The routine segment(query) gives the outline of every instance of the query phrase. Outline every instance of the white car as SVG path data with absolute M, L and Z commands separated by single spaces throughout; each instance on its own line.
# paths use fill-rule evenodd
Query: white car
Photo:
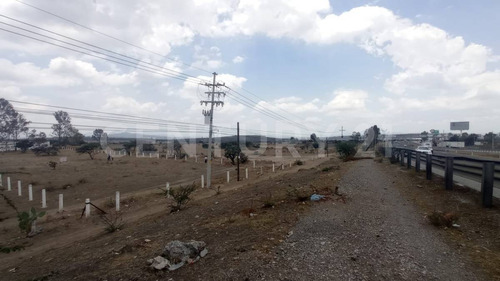
M 432 154 L 433 152 L 432 147 L 426 146 L 421 146 L 417 147 L 416 151 L 419 152 L 425 153 L 428 154 Z

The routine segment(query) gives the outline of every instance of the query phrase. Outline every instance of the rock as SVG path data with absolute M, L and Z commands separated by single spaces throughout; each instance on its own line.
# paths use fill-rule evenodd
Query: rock
M 145 238 L 144 242 L 148 243 L 152 241 L 150 239 L 146 239 Z
M 149 263 L 151 263 L 151 267 L 157 269 L 157 270 L 161 270 L 168 266 L 171 266 L 169 260 L 168 260 L 161 256 L 158 256 L 153 259 L 148 260 Z
M 204 249 L 200 252 L 200 256 L 201 258 L 205 257 L 208 253 L 208 251 L 206 248 Z

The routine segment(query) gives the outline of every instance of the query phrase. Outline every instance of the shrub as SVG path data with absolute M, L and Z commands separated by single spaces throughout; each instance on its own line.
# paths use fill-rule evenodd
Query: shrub
M 31 149 L 36 156 L 40 156 L 41 155 L 46 154 L 46 156 L 54 156 L 58 154 L 59 150 L 58 148 L 53 146 L 49 147 L 45 146 L 41 146 L 39 147 L 38 147 Z
M 92 161 L 94 159 L 94 155 L 97 153 L 97 149 L 101 146 L 100 145 L 99 143 L 85 143 L 87 144 L 83 144 L 79 147 L 76 150 L 77 153 L 82 154 L 87 153 L 90 157 Z
M 292 188 L 287 189 L 287 195 L 292 198 L 300 202 L 307 201 L 313 193 L 313 191 L 305 188 L 300 187 L 302 188 L 290 187 Z
M 170 193 L 176 204 L 176 205 L 172 206 L 171 212 L 173 212 L 181 210 L 182 206 L 187 204 L 190 200 L 191 199 L 190 197 L 191 193 L 195 191 L 196 187 L 196 186 L 193 182 L 192 184 L 183 186 L 182 185 L 176 188 L 171 189 Z
M 300 160 L 296 160 L 295 163 L 295 164 L 299 166 L 304 164 L 304 162 Z
M 355 155 L 356 153 L 357 144 L 353 142 L 340 142 L 336 144 L 336 149 L 341 159 L 345 159 L 344 160 Z
M 100 216 L 101 221 L 103 221 L 106 226 L 105 225 L 105 230 L 109 233 L 111 233 L 122 229 L 124 225 L 122 214 L 118 212 L 114 211 L 113 212 L 107 213 L 101 213 Z
M 443 226 L 450 227 L 458 220 L 458 215 L 452 212 L 447 212 L 445 213 L 437 211 L 434 211 L 429 215 L 427 217 L 432 225 L 439 227 Z
M 54 161 L 49 161 L 48 163 L 49 167 L 50 167 L 54 170 L 55 170 L 58 163 Z
M 45 211 L 37 213 L 34 207 L 32 207 L 29 212 L 24 212 L 18 213 L 18 216 L 19 228 L 25 232 L 28 237 L 35 235 L 37 231 L 36 226 L 36 221 L 39 217 L 43 217 L 45 215 Z
M 240 163 L 243 164 L 247 162 L 248 160 L 248 156 L 245 155 L 245 154 L 241 152 L 240 155 Z

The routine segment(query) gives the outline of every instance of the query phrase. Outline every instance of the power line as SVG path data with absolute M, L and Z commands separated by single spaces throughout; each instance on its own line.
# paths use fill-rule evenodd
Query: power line
M 147 49 L 145 48 L 131 43 L 110 35 L 76 22 L 51 12 L 38 7 L 19 0 L 14 0 L 17 2 L 42 12 L 58 18 L 65 21 L 73 24 L 101 35 L 120 42 L 125 44 L 142 50 L 147 52 L 164 58 L 173 61 L 178 62 L 178 61 L 169 57 Z M 211 72 L 195 66 L 181 62 L 183 65 L 194 68 L 207 73 L 211 73 Z

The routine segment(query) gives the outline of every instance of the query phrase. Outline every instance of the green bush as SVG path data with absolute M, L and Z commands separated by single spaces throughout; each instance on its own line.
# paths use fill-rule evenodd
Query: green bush
M 336 144 L 336 149 L 341 159 L 345 159 L 344 160 L 355 155 L 357 150 L 357 144 L 353 142 L 340 142 Z
M 34 207 L 32 207 L 29 212 L 24 212 L 18 213 L 18 216 L 19 228 L 25 232 L 27 236 L 31 236 L 34 233 L 36 233 L 36 227 L 35 223 L 38 218 L 45 216 L 45 211 L 37 213 Z
M 196 186 L 193 182 L 193 184 L 182 186 L 182 185 L 176 188 L 171 189 L 170 191 L 171 195 L 174 200 L 176 204 L 176 205 L 172 206 L 171 212 L 179 211 L 183 205 L 187 204 L 190 200 L 190 194 L 195 191 L 196 187 Z

